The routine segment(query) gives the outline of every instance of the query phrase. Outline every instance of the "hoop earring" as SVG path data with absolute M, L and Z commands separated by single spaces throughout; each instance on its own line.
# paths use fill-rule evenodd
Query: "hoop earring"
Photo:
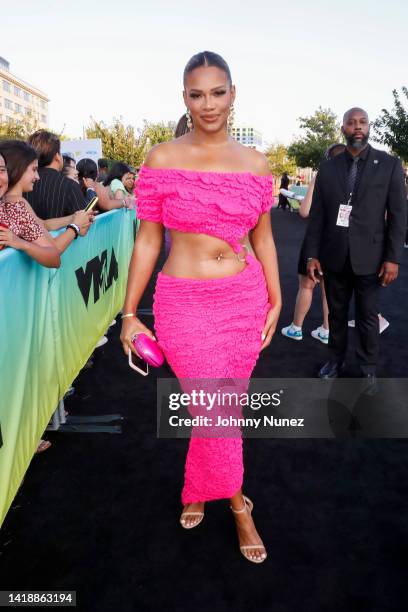
M 229 115 L 227 121 L 227 126 L 228 132 L 230 132 L 234 124 L 235 116 L 235 109 L 233 104 L 231 104 Z
M 185 113 L 187 126 L 187 127 L 190 132 L 193 128 L 193 124 L 191 115 L 189 109 L 187 108 Z

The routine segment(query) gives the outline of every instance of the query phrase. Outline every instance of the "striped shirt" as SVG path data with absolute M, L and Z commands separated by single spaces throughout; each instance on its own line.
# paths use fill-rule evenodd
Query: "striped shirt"
M 84 208 L 86 203 L 79 184 L 75 181 L 64 176 L 58 171 L 52 168 L 46 167 L 39 169 L 40 180 L 35 183 L 33 191 L 24 195 L 39 218 L 45 220 L 55 218 L 64 217 Z

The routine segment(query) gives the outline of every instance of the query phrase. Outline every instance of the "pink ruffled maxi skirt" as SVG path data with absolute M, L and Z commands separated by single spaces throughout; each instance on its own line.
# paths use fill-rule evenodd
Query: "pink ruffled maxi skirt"
M 211 384 L 218 379 L 232 379 L 247 380 L 247 386 L 261 347 L 261 334 L 269 307 L 266 283 L 261 263 L 250 255 L 246 255 L 247 267 L 236 275 L 214 279 L 201 279 L 179 278 L 159 273 L 155 290 L 153 306 L 156 336 L 168 362 L 178 379 L 183 379 L 182 386 L 186 379 L 211 379 Z M 193 430 L 186 461 L 182 504 L 232 497 L 242 486 L 243 474 L 242 439 L 239 431 L 234 435 L 220 438 L 195 436 Z

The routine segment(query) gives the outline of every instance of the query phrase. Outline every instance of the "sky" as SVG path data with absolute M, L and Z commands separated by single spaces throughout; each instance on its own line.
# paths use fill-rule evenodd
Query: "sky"
M 408 38 L 407 34 L 408 2 L 404 0 L 368 0 L 332 2 L 319 0 L 301 1 L 252 0 L 242 3 L 225 0 L 201 2 L 178 0 L 121 0 L 117 2 L 102 0 L 58 2 L 54 0 L 20 0 L 0 7 L 0 55 L 9 61 L 11 72 L 45 92 L 50 99 L 49 110 L 50 128 L 73 138 L 82 136 L 92 117 L 110 124 L 115 117 L 140 128 L 144 121 L 177 121 L 185 110 L 182 98 L 182 75 L 185 64 L 194 53 L 207 49 L 220 53 L 228 61 L 237 90 L 236 123 L 245 123 L 261 131 L 265 142 L 289 144 L 300 133 L 298 117 L 312 114 L 320 106 L 332 109 L 339 117 L 351 106 L 362 106 L 374 120 L 384 107 L 390 109 L 393 104 L 392 90 L 407 84 Z

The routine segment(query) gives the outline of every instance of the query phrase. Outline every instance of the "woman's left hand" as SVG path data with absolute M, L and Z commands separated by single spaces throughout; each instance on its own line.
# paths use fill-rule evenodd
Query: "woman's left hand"
M 264 327 L 262 331 L 262 342 L 261 351 L 269 345 L 275 332 L 279 317 L 281 308 L 281 304 L 276 305 L 269 310 L 267 315 L 266 320 Z
M 18 250 L 24 250 L 26 245 L 26 241 L 20 238 L 9 229 L 6 229 L 0 226 L 0 247 L 11 247 Z

